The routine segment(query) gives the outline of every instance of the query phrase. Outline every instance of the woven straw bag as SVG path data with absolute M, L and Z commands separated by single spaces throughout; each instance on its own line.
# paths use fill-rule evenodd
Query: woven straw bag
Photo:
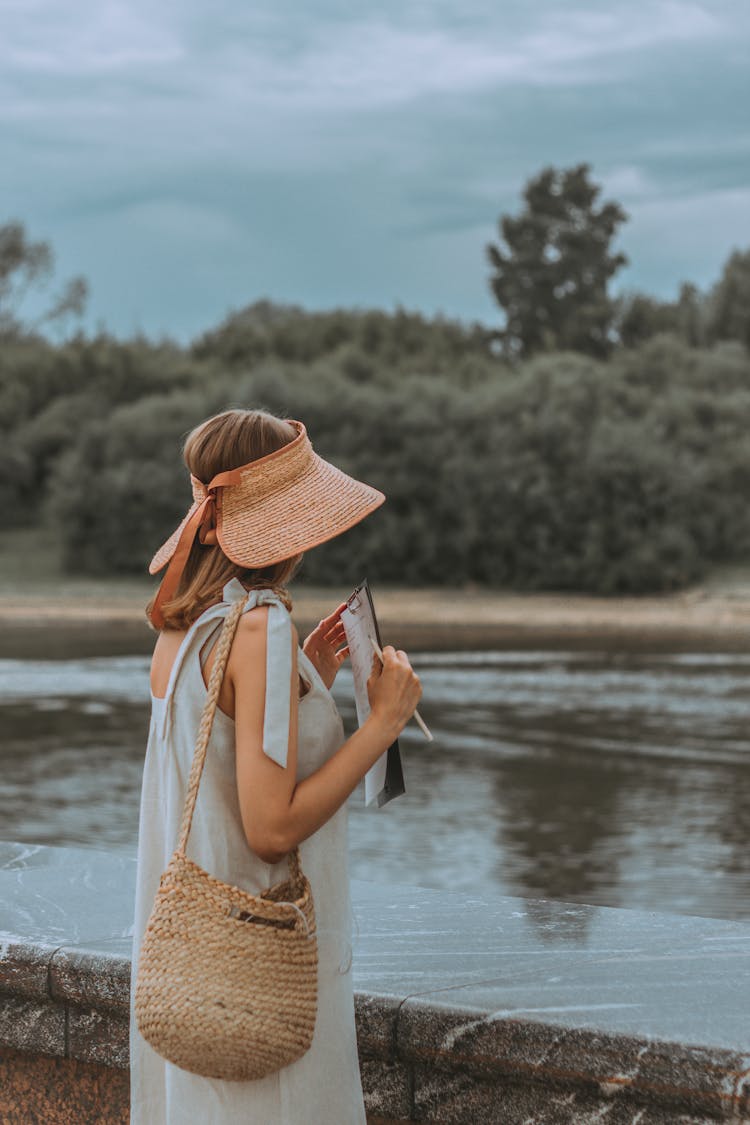
M 221 682 L 245 598 L 234 604 L 221 630 L 192 762 L 178 844 L 161 879 L 141 944 L 134 1000 L 135 1021 L 142 1035 L 157 1053 L 179 1067 L 199 1075 L 230 1080 L 258 1079 L 299 1059 L 311 1045 L 316 1020 L 318 949 L 313 899 L 310 885 L 301 868 L 298 846 L 289 853 L 289 877 L 256 895 L 216 878 L 186 857 L 185 850 Z

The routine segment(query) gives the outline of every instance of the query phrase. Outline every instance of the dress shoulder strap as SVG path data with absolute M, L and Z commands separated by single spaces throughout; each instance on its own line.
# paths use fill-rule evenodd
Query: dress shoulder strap
M 173 719 L 175 687 L 186 657 L 196 644 L 199 652 L 205 639 L 227 615 L 234 603 L 248 597 L 242 614 L 261 604 L 268 605 L 266 656 L 266 684 L 263 741 L 263 751 L 284 768 L 287 762 L 290 721 L 292 662 L 292 623 L 290 613 L 279 594 L 271 588 L 263 588 L 247 590 L 236 577 L 224 584 L 221 601 L 211 606 L 193 622 L 182 642 L 173 663 L 163 706 L 162 737 L 167 738 Z

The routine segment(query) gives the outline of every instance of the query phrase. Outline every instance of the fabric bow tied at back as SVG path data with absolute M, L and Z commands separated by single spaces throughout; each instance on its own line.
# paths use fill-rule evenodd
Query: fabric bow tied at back
M 291 615 L 277 594 L 269 589 L 258 589 L 247 591 L 238 578 L 233 578 L 224 586 L 223 597 L 225 602 L 234 602 L 248 596 L 248 601 L 243 612 L 256 605 L 268 605 L 266 648 L 266 683 L 263 737 L 263 751 L 284 768 L 287 763 L 289 737 L 292 665 L 292 628 Z
M 164 719 L 161 734 L 166 737 L 169 727 L 175 686 L 185 655 L 194 643 L 201 650 L 210 634 L 226 616 L 228 606 L 247 597 L 243 614 L 258 605 L 268 605 L 266 652 L 266 684 L 263 735 L 263 752 L 284 768 L 287 764 L 291 710 L 292 647 L 293 640 L 291 615 L 281 598 L 271 588 L 246 589 L 237 577 L 225 583 L 222 594 L 223 601 L 212 605 L 194 621 L 184 638 L 174 662 L 164 702 Z

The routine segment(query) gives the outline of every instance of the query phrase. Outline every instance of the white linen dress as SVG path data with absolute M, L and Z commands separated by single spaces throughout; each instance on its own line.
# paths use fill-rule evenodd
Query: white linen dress
M 222 602 L 210 607 L 190 626 L 174 661 L 165 698 L 154 697 L 143 775 L 140 809 L 130 1000 L 130 1125 L 366 1125 L 357 1047 L 351 967 L 352 912 L 349 891 L 346 803 L 315 833 L 300 844 L 300 861 L 313 889 L 318 935 L 318 1005 L 313 1041 L 308 1051 L 292 1064 L 261 1079 L 246 1081 L 219 1080 L 192 1074 L 163 1059 L 142 1037 L 134 1019 L 134 995 L 140 945 L 162 873 L 176 846 L 198 728 L 206 694 L 202 668 L 232 603 L 248 593 L 236 578 L 224 586 Z M 267 864 L 251 850 L 245 838 L 237 795 L 233 720 L 217 707 L 186 850 L 187 856 L 220 879 L 257 893 L 287 876 L 289 863 Z M 258 604 L 269 604 L 264 751 L 281 763 L 286 761 L 291 673 L 291 619 L 285 605 L 272 590 L 251 590 L 245 613 Z M 320 767 L 344 742 L 343 722 L 333 699 L 314 666 L 298 646 L 298 670 L 308 688 L 298 705 L 298 780 Z

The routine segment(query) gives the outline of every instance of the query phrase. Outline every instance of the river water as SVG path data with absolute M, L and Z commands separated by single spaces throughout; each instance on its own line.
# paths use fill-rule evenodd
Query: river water
M 732 918 L 750 918 L 750 655 L 741 653 L 631 653 L 547 651 L 409 653 L 424 685 L 420 711 L 436 738 L 429 744 L 413 722 L 400 736 L 407 793 L 382 809 L 363 806 L 363 785 L 349 798 L 351 874 L 363 879 Z M 0 660 L 0 752 L 2 805 L 1 836 L 7 840 L 117 848 L 135 854 L 142 764 L 149 719 L 148 656 L 138 655 Z M 349 734 L 355 723 L 350 671 L 344 666 L 332 691 Z

